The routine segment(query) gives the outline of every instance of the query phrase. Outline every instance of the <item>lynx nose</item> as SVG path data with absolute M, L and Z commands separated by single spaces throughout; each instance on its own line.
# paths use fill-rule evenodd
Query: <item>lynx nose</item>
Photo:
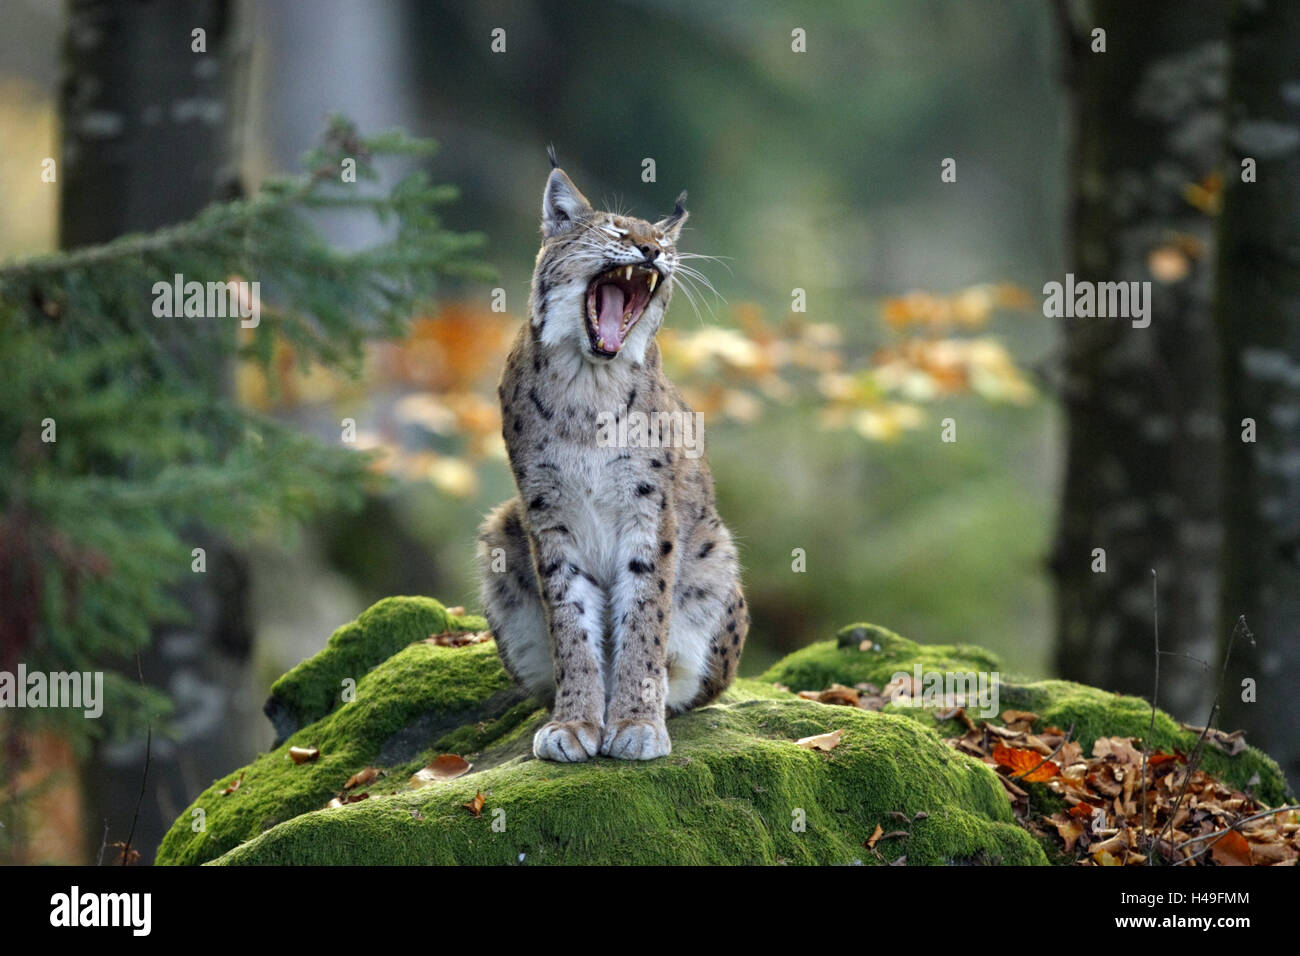
M 646 263 L 650 263 L 657 259 L 660 254 L 661 250 L 657 245 L 647 244 L 642 244 L 637 247 L 645 258 Z

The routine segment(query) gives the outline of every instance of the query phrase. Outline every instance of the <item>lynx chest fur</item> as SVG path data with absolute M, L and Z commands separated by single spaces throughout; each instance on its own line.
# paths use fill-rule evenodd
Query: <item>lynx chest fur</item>
M 627 759 L 651 759 L 671 752 L 666 716 L 708 703 L 724 690 L 733 677 L 749 624 L 734 545 L 716 510 L 699 420 L 664 377 L 654 336 L 662 324 L 682 259 L 675 246 L 687 217 L 681 196 L 672 215 L 656 223 L 595 210 L 558 167 L 549 177 L 543 196 L 542 242 L 532 283 L 528 317 L 508 357 L 499 390 L 505 441 L 519 494 L 490 513 L 480 532 L 478 554 L 484 608 L 506 669 L 529 690 L 552 705 L 551 719 L 534 736 L 533 753 L 544 760 L 579 761 L 600 754 Z

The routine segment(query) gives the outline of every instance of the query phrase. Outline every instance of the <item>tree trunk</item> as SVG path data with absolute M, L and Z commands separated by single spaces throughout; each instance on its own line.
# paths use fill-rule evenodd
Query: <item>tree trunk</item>
M 1293 787 L 1300 787 L 1300 698 L 1291 682 L 1300 671 L 1300 58 L 1300 6 L 1279 0 L 1240 4 L 1231 17 L 1226 184 L 1219 236 L 1220 252 L 1216 312 L 1224 387 L 1226 537 L 1224 554 L 1222 634 L 1226 637 L 1240 614 L 1256 636 L 1256 646 L 1240 641 L 1232 648 L 1222 726 L 1246 728 L 1250 741 L 1278 758 Z M 1257 702 L 1246 702 L 1240 682 L 1248 676 L 1256 683 Z M 1242 161 L 1249 158 L 1257 165 L 1255 182 L 1243 181 Z M 1256 441 L 1243 440 L 1245 418 L 1254 420 Z
M 1158 572 L 1161 649 L 1212 664 L 1216 652 L 1221 454 L 1211 310 L 1213 174 L 1221 159 L 1224 9 L 1220 0 L 1156 0 L 1138 5 L 1118 0 L 1064 6 L 1067 78 L 1073 99 L 1071 270 L 1078 281 L 1151 283 L 1149 327 L 1138 328 L 1127 318 L 1065 318 L 1062 396 L 1068 437 L 1063 497 L 1052 565 L 1057 587 L 1057 667 L 1066 678 L 1148 697 L 1152 691 L 1153 655 L 1152 570 Z M 1179 656 L 1162 659 L 1159 704 L 1184 719 L 1203 718 L 1214 682 L 1205 665 Z M 1092 50 L 1094 28 L 1105 29 L 1105 53 Z M 1095 549 L 1104 549 L 1105 572 L 1096 570 Z
M 103 242 L 128 232 L 145 231 L 189 219 L 210 202 L 239 196 L 239 143 L 247 57 L 236 31 L 237 0 L 120 3 L 112 0 L 75 0 L 69 7 L 62 102 L 63 156 L 59 173 L 62 190 L 59 240 L 63 249 Z M 195 533 L 192 543 L 207 550 L 207 571 L 180 587 L 175 596 L 191 615 L 190 626 L 157 628 L 150 646 L 141 656 L 145 679 L 168 692 L 175 706 L 176 738 L 154 733 L 147 796 L 133 824 L 146 755 L 144 739 L 99 748 L 92 780 L 90 831 L 97 851 L 104 826 L 108 841 L 125 840 L 134 825 L 133 845 L 148 862 L 164 832 L 195 789 L 207 782 L 203 768 L 230 765 L 248 756 L 232 717 L 231 687 L 248 660 L 252 638 L 247 609 L 247 570 L 243 559 L 222 542 Z M 228 370 L 193 361 L 185 363 L 212 377 L 196 376 L 195 388 L 224 388 Z M 187 343 L 162 336 L 171 350 L 183 352 Z M 205 52 L 194 50 L 200 29 Z M 195 276 L 201 281 L 225 277 Z

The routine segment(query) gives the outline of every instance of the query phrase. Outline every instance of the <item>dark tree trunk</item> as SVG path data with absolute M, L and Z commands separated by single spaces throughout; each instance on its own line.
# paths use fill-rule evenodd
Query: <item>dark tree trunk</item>
M 227 0 L 122 3 L 111 0 L 74 0 L 69 9 L 62 97 L 62 136 L 60 244 L 64 249 L 107 241 L 127 231 L 146 231 L 187 219 L 214 199 L 234 197 L 239 191 L 236 140 L 237 57 L 232 47 L 234 2 Z M 205 30 L 207 53 L 192 53 L 192 30 Z
M 1221 453 L 1211 312 L 1212 216 L 1194 188 L 1218 168 L 1221 157 L 1224 8 L 1220 0 L 1101 1 L 1090 4 L 1063 4 L 1067 76 L 1073 100 L 1071 269 L 1077 280 L 1152 283 L 1150 327 L 1138 328 L 1124 318 L 1064 318 L 1063 400 L 1068 438 L 1063 497 L 1052 562 L 1057 594 L 1057 666 L 1063 677 L 1149 697 L 1152 689 L 1152 574 L 1158 573 L 1161 646 L 1211 663 L 1216 653 Z M 1203 665 L 1175 657 L 1161 662 L 1160 704 L 1184 719 L 1203 718 L 1213 680 Z M 1106 52 L 1093 52 L 1091 32 L 1098 26 L 1106 31 Z M 1105 572 L 1094 572 L 1094 549 L 1105 549 Z
M 1246 728 L 1249 739 L 1279 760 L 1293 787 L 1300 787 L 1300 699 L 1293 682 L 1300 673 L 1300 43 L 1300 6 L 1281 0 L 1262 0 L 1235 8 L 1230 24 L 1226 189 L 1219 238 L 1220 254 L 1216 308 L 1224 387 L 1226 541 L 1224 553 L 1223 633 L 1226 637 L 1238 615 L 1244 615 L 1257 640 L 1255 647 L 1241 641 L 1233 648 L 1222 725 Z M 1245 702 L 1239 681 L 1247 676 L 1257 683 L 1257 702 Z M 1256 182 L 1243 182 L 1241 162 L 1248 157 L 1257 163 Z M 1243 419 L 1254 420 L 1258 440 L 1243 441 Z
M 76 0 L 69 7 L 62 102 L 63 157 L 58 174 L 61 183 L 60 244 L 64 249 L 107 241 L 128 232 L 150 230 L 190 218 L 210 202 L 240 195 L 238 144 L 247 60 L 235 30 L 237 0 L 188 0 L 184 2 L 114 2 L 110 0 Z M 232 730 L 230 690 L 251 649 L 246 563 L 222 542 L 195 533 L 192 545 L 206 549 L 207 572 L 193 575 L 174 595 L 191 614 L 190 626 L 159 628 L 141 659 L 146 680 L 170 693 L 178 738 L 154 734 L 148 788 L 132 843 L 147 862 L 176 813 L 208 779 L 200 768 L 238 763 L 247 756 Z M 96 756 L 89 826 L 97 846 L 104 825 L 110 841 L 125 840 L 132 826 L 144 763 L 144 740 L 100 748 Z M 214 378 L 195 387 L 222 388 L 226 370 L 206 369 Z M 194 52 L 194 30 L 203 29 L 207 52 Z M 168 347 L 183 352 L 186 343 L 169 341 Z

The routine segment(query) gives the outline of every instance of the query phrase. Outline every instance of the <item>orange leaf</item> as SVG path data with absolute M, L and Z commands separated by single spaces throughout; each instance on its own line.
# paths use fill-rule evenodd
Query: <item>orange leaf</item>
M 1018 778 L 1027 773 L 1024 779 L 1033 782 L 1043 782 L 1059 774 L 1059 766 L 1051 761 L 1042 764 L 1042 757 L 1034 751 L 1008 747 L 999 744 L 995 746 L 992 755 L 994 760 L 998 765 L 1012 769 L 1012 778 Z
M 238 778 L 234 779 L 222 792 L 222 795 L 228 795 L 239 789 L 244 778 L 244 772 L 241 773 Z
M 413 774 L 409 782 L 412 787 L 425 786 L 434 783 L 454 779 L 465 774 L 472 768 L 472 764 L 457 755 L 445 754 L 437 757 L 429 765 Z
M 864 845 L 867 849 L 874 849 L 875 845 L 881 838 L 883 834 L 883 829 L 881 825 L 877 824 L 871 836 Z
M 1214 842 L 1211 855 L 1217 864 L 1224 866 L 1252 866 L 1251 850 L 1250 845 L 1242 835 L 1234 830 L 1229 830 L 1224 836 Z
M 380 775 L 381 771 L 377 767 L 369 766 L 351 776 L 344 785 L 344 790 L 349 790 L 357 786 L 363 786 L 373 781 Z
M 485 795 L 480 792 L 476 792 L 474 799 L 470 802 L 461 805 L 470 812 L 476 818 L 481 816 L 481 812 L 485 801 Z

